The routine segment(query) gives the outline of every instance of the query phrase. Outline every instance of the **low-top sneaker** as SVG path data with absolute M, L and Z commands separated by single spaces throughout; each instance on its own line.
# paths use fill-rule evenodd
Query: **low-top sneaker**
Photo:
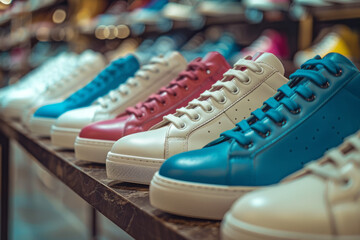
M 75 144 L 76 154 L 80 153 L 81 145 L 87 144 L 87 156 L 82 157 L 89 161 L 105 163 L 106 157 L 112 146 L 116 141 L 124 136 L 138 132 L 145 131 L 162 120 L 163 116 L 174 113 L 177 108 L 184 107 L 192 100 L 198 97 L 204 91 L 210 88 L 230 67 L 222 55 L 216 52 L 210 52 L 204 59 L 198 58 L 189 63 L 186 70 L 180 73 L 178 77 L 173 80 L 169 85 L 160 89 L 157 93 L 150 96 L 146 101 L 139 103 L 134 107 L 128 108 L 125 112 L 114 119 L 95 123 L 83 128 L 79 135 Z M 110 166 L 109 171 L 109 177 L 114 176 Z M 96 144 L 96 148 L 92 147 Z
M 91 123 L 98 121 L 112 119 L 126 110 L 126 108 L 134 105 L 140 101 L 144 101 L 148 96 L 173 80 L 181 71 L 185 69 L 187 64 L 185 59 L 178 52 L 174 52 L 165 57 L 161 56 L 152 58 L 149 64 L 143 66 L 136 72 L 134 77 L 130 77 L 126 82 L 122 84 L 116 89 L 111 91 L 105 96 L 98 99 L 95 103 L 90 106 L 69 111 L 61 115 L 56 121 L 52 130 L 52 141 L 54 145 L 73 149 L 76 138 L 82 128 Z M 90 149 L 95 146 L 90 144 Z M 86 150 L 86 154 L 90 153 Z
M 261 33 L 261 34 L 252 44 L 247 47 L 243 49 L 237 54 L 236 54 L 231 58 L 235 58 L 235 61 L 246 56 L 251 55 L 251 56 L 259 52 L 266 52 L 271 53 L 280 58 L 287 58 L 289 55 L 289 47 L 286 35 L 273 29 L 267 29 Z
M 78 55 L 70 53 L 68 54 L 61 54 L 59 57 L 47 64 L 38 71 L 35 72 L 19 82 L 20 83 L 15 86 L 8 89 L 11 89 L 1 100 L 1 107 L 0 111 L 1 115 L 7 118 L 12 119 L 20 119 L 24 111 L 24 110 L 28 109 L 37 98 L 47 91 L 49 85 L 56 82 L 61 80 L 74 70 L 77 61 Z
M 222 224 L 221 231 L 223 240 L 249 239 L 256 240 L 269 240 L 276 239 L 280 240 L 293 239 L 313 240 L 317 239 L 328 240 L 353 240 L 360 239 L 360 131 L 356 134 L 350 137 L 339 147 L 328 152 L 316 162 L 312 162 L 303 169 L 289 177 L 280 184 L 247 194 L 236 202 L 225 216 Z
M 107 161 L 108 173 L 114 172 L 111 178 L 129 182 L 149 184 L 154 174 L 166 159 L 178 153 L 201 148 L 211 141 L 216 139 L 221 132 L 231 129 L 239 121 L 250 115 L 251 111 L 262 105 L 264 101 L 276 93 L 276 89 L 288 82 L 284 75 L 284 69 L 281 63 L 272 53 L 261 53 L 251 57 L 241 59 L 235 64 L 233 69 L 228 70 L 222 79 L 215 83 L 210 90 L 206 90 L 198 99 L 192 100 L 186 108 L 178 108 L 175 114 L 166 116 L 163 121 L 152 127 L 150 131 L 133 134 L 123 137 L 116 142 L 108 156 Z
M 48 80 L 51 72 L 52 73 L 58 69 L 59 69 L 59 65 L 66 64 L 70 63 L 66 59 L 75 55 L 74 53 L 64 52 L 48 59 L 47 61 L 27 74 L 18 81 L 17 82 L 7 86 L 0 89 L 0 109 L 1 107 L 2 101 L 5 97 L 10 95 L 13 91 L 17 91 L 21 89 L 33 87 L 33 84 L 44 84 L 44 81 L 39 81 L 39 78 L 46 76 Z
M 181 153 L 171 157 L 164 162 L 159 171 L 155 174 L 150 187 L 150 201 L 153 206 L 168 212 L 186 216 L 214 219 L 221 219 L 234 201 L 243 194 L 257 188 L 277 183 L 283 178 L 300 169 L 308 162 L 318 158 L 328 149 L 340 144 L 345 137 L 357 131 L 360 127 L 360 111 L 356 110 L 360 103 L 360 73 L 353 63 L 345 57 L 336 53 L 327 54 L 322 60 L 320 55 L 304 63 L 301 68 L 291 75 L 289 83 L 280 87 L 277 94 L 265 101 L 263 107 L 253 111 L 250 117 L 238 123 L 235 128 L 222 133 L 221 137 L 209 144 L 202 149 Z
M 70 110 L 82 107 L 88 106 L 94 102 L 98 98 L 106 94 L 111 90 L 117 87 L 124 82 L 138 70 L 139 64 L 136 58 L 129 54 L 127 57 L 116 60 L 112 62 L 89 83 L 84 87 L 80 89 L 63 101 L 56 103 L 43 106 L 37 109 L 30 120 L 30 125 L 42 125 L 43 129 L 39 130 L 42 136 L 50 136 L 51 126 L 55 123 L 57 118 L 62 114 Z
M 90 50 L 87 50 L 79 56 L 76 66 L 68 75 L 63 77 L 61 80 L 48 84 L 46 91 L 41 95 L 36 98 L 31 105 L 28 105 L 28 109 L 24 109 L 22 116 L 22 122 L 31 132 L 41 136 L 43 133 L 43 123 L 41 120 L 37 121 L 30 121 L 31 118 L 35 111 L 41 106 L 56 102 L 62 101 L 71 95 L 75 91 L 83 87 L 95 77 L 106 65 L 106 60 L 100 53 L 96 53 Z M 44 134 L 48 134 L 48 130 Z

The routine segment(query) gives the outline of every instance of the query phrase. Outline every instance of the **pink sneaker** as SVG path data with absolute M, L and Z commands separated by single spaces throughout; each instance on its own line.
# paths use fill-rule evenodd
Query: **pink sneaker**
M 288 45 L 287 38 L 284 34 L 282 34 L 275 30 L 269 29 L 263 32 L 260 37 L 256 40 L 249 46 L 245 48 L 236 55 L 236 59 L 244 58 L 244 57 L 249 55 L 252 56 L 257 52 L 266 52 L 271 53 L 280 58 L 288 58 L 289 56 L 289 49 Z

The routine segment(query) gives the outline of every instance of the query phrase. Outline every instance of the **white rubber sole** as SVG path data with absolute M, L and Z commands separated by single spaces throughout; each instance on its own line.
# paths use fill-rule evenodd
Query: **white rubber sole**
M 226 212 L 229 210 L 234 201 L 246 193 L 259 188 L 251 187 L 236 187 L 195 183 L 172 179 L 164 177 L 157 172 L 152 179 L 150 187 L 150 201 L 151 205 L 159 209 L 170 213 L 188 217 L 221 220 Z
M 64 147 L 62 148 L 70 149 L 74 149 L 74 145 L 76 138 L 80 132 L 81 130 L 82 129 L 68 128 L 58 127 L 54 125 L 53 125 L 51 129 L 51 143 L 55 146 Z
M 37 136 L 50 137 L 51 128 L 54 123 L 56 122 L 56 118 L 48 118 L 36 117 L 32 116 L 28 124 L 28 127 L 31 132 Z
M 118 154 L 114 153 L 110 151 L 107 156 L 106 161 L 106 169 L 108 178 L 127 182 L 144 184 L 149 185 L 154 175 L 159 169 L 162 164 L 165 160 L 163 159 L 148 158 Z
M 111 149 L 113 145 L 116 141 L 109 141 L 105 140 L 93 139 L 77 137 L 75 143 L 75 155 L 76 159 L 80 160 L 84 160 L 92 162 L 101 163 L 105 164 L 106 162 L 106 158 L 108 153 Z
M 356 240 L 360 239 L 360 235 L 354 236 L 337 236 L 302 233 L 291 232 L 272 229 L 261 227 L 251 224 L 246 223 L 238 220 L 229 211 L 225 216 L 223 221 L 221 225 L 221 240 L 236 240 L 240 239 L 253 240 L 312 240 Z

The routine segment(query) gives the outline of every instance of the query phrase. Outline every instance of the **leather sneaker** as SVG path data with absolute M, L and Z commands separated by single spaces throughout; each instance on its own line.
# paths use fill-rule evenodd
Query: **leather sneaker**
M 69 64 L 71 61 L 65 61 L 76 57 L 77 56 L 73 53 L 64 52 L 64 53 L 59 54 L 50 58 L 38 67 L 33 70 L 27 74 L 18 81 L 12 84 L 1 88 L 0 91 L 0 108 L 4 98 L 5 99 L 8 95 L 9 96 L 16 91 L 33 87 L 33 84 L 45 84 L 44 81 L 49 80 L 50 74 L 54 71 L 58 70 L 60 64 L 60 68 L 63 67 L 62 64 Z M 39 78 L 43 77 L 46 76 L 46 79 L 43 81 L 39 81 Z
M 80 89 L 64 100 L 64 101 L 52 104 L 45 105 L 37 109 L 30 120 L 30 125 L 37 126 L 41 126 L 42 129 L 38 129 L 42 136 L 50 136 L 51 126 L 55 123 L 57 118 L 62 114 L 68 111 L 78 108 L 88 106 L 94 102 L 98 98 L 106 94 L 110 91 L 114 89 L 127 80 L 127 78 L 133 76 L 140 66 L 135 56 L 129 55 L 126 57 L 118 59 L 112 62 L 103 70 L 90 82 L 84 87 Z
M 336 149 L 331 150 L 316 162 L 311 163 L 302 170 L 289 177 L 282 183 L 266 189 L 252 192 L 237 200 L 230 210 L 225 216 L 221 227 L 222 239 L 227 240 L 245 239 L 260 240 L 267 240 L 276 239 L 280 240 L 291 239 L 301 239 L 305 240 L 324 239 L 330 240 L 335 239 L 360 239 L 360 132 L 350 137 Z
M 186 108 L 177 109 L 175 114 L 166 116 L 163 121 L 151 128 L 154 130 L 129 135 L 120 139 L 115 143 L 107 157 L 107 172 L 112 179 L 145 184 L 149 184 L 154 174 L 166 159 L 178 153 L 201 148 L 211 141 L 216 139 L 223 131 L 231 129 L 239 121 L 250 115 L 251 111 L 262 105 L 264 101 L 276 93 L 276 89 L 288 82 L 284 75 L 284 69 L 281 63 L 272 53 L 262 53 L 254 56 L 239 60 L 234 67 L 226 72 L 223 79 L 215 83 L 210 90 L 206 90 L 198 99 L 192 100 Z
M 56 121 L 52 128 L 52 143 L 57 146 L 73 149 L 74 147 L 75 140 L 82 128 L 91 123 L 98 121 L 112 119 L 126 110 L 126 108 L 134 105 L 140 101 L 144 101 L 151 94 L 155 92 L 163 86 L 168 84 L 173 79 L 183 70 L 185 69 L 187 64 L 185 59 L 178 52 L 174 52 L 165 57 L 161 56 L 152 58 L 149 64 L 143 66 L 135 73 L 135 77 L 131 77 L 124 83 L 120 85 L 117 89 L 112 91 L 107 95 L 98 99 L 95 103 L 90 106 L 69 111 L 61 115 Z
M 114 119 L 95 123 L 82 129 L 75 143 L 75 147 L 76 157 L 82 159 L 95 162 L 105 163 L 107 153 L 111 150 L 112 145 L 119 139 L 127 135 L 148 130 L 151 127 L 162 120 L 163 116 L 174 113 L 177 108 L 184 107 L 192 100 L 198 97 L 204 91 L 210 88 L 230 67 L 222 55 L 216 52 L 211 52 L 203 59 L 199 58 L 190 62 L 186 70 L 180 73 L 178 77 L 172 81 L 169 85 L 160 89 L 158 93 L 151 95 L 145 102 L 139 103 L 134 107 L 128 108 L 125 112 Z M 109 177 L 113 176 L 110 168 L 108 168 L 109 172 Z
M 52 83 L 47 86 L 47 90 L 41 95 L 36 98 L 32 103 L 28 105 L 27 109 L 23 109 L 22 119 L 21 119 L 24 126 L 26 126 L 31 132 L 41 136 L 43 133 L 44 126 L 42 121 L 30 121 L 31 118 L 35 111 L 41 106 L 56 102 L 62 101 L 71 95 L 75 91 L 83 87 L 93 79 L 106 65 L 106 60 L 100 53 L 96 53 L 90 50 L 87 50 L 79 56 L 78 60 L 74 69 L 67 75 L 62 78 L 62 79 Z M 44 134 L 48 136 L 48 128 Z
M 36 101 L 38 97 L 43 95 L 47 91 L 49 86 L 66 77 L 74 70 L 78 59 L 78 55 L 71 53 L 64 53 L 48 61 L 50 62 L 39 68 L 39 70 L 35 70 L 30 73 L 20 80 L 20 82 L 12 87 L 9 87 L 9 91 L 1 99 L 1 107 L 0 112 L 2 116 L 11 119 L 20 119 L 24 111 Z
M 153 206 L 168 212 L 186 216 L 214 219 L 221 219 L 234 201 L 243 194 L 257 188 L 277 183 L 283 178 L 300 169 L 308 162 L 318 158 L 328 149 L 340 144 L 345 137 L 357 131 L 360 127 L 360 111 L 356 111 L 360 103 L 360 73 L 350 60 L 337 53 L 332 53 L 327 55 L 322 59 L 318 56 L 304 63 L 301 68 L 290 76 L 290 82 L 280 87 L 277 94 L 265 101 L 263 107 L 252 112 L 250 117 L 238 123 L 234 129 L 226 131 L 216 140 L 199 150 L 181 153 L 167 159 L 153 178 L 150 188 L 150 201 Z

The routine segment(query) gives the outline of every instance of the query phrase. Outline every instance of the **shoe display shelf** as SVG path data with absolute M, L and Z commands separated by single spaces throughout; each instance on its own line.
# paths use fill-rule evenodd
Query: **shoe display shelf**
M 314 35 L 320 29 L 328 24 L 334 24 L 334 22 L 339 23 L 343 22 L 350 25 L 357 27 L 360 19 L 360 2 L 354 2 L 353 3 L 339 4 L 332 5 L 328 6 L 303 6 L 302 13 L 300 19 L 299 18 L 298 47 L 300 49 L 304 49 L 310 46 L 313 40 Z M 294 11 L 294 9 L 291 10 Z
M 149 192 L 148 186 L 121 182 L 115 182 L 106 178 L 106 174 L 105 165 L 93 164 L 75 159 L 74 152 L 70 151 L 59 150 L 50 144 L 50 139 L 36 137 L 32 135 L 19 123 L 0 119 L 0 147 L 1 151 L 0 172 L 1 178 L 0 183 L 1 203 L 0 210 L 1 216 L 0 221 L 1 225 L 0 234 L 0 239 L 4 240 L 9 239 L 8 233 L 9 225 L 9 208 L 12 204 L 9 195 L 10 178 L 9 173 L 10 166 L 9 157 L 10 140 L 14 140 L 20 144 L 34 159 L 48 171 L 65 184 L 94 208 L 105 216 L 130 235 L 136 239 L 170 239 L 174 240 L 197 239 L 219 239 L 219 230 L 220 222 L 180 217 L 168 214 L 154 208 L 150 205 L 148 196 Z M 96 229 L 92 229 L 93 237 L 92 239 L 96 239 Z M 91 221 L 96 223 L 96 218 Z

